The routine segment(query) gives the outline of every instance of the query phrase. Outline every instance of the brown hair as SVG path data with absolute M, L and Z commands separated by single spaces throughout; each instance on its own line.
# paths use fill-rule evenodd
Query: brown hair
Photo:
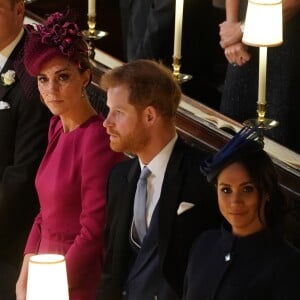
M 101 88 L 107 91 L 110 87 L 114 87 L 120 85 L 126 85 L 129 89 L 129 102 L 138 108 L 143 108 L 148 106 L 152 106 L 159 111 L 162 117 L 173 119 L 174 118 L 181 98 L 181 90 L 171 71 L 163 65 L 151 60 L 142 59 L 127 63 L 119 67 L 114 68 L 103 75 L 100 82 Z

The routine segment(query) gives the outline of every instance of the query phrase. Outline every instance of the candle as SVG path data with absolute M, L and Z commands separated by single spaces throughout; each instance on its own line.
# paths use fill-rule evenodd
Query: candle
M 184 0 L 176 0 L 175 17 L 175 21 L 174 40 L 174 57 L 179 58 L 181 58 L 181 48 L 182 32 L 182 28 L 183 12 L 183 8 Z
M 96 16 L 96 0 L 88 0 L 88 16 L 94 16 L 92 17 Z
M 259 47 L 259 78 L 258 95 L 258 99 L 257 103 L 263 105 L 267 104 L 266 103 L 266 79 L 267 59 L 267 47 Z

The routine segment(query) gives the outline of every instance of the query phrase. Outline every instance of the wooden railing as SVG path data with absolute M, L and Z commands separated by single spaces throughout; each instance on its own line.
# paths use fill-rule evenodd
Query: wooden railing
M 215 152 L 231 138 L 233 131 L 237 131 L 242 125 L 232 120 L 212 109 L 182 94 L 181 104 L 178 110 L 176 123 L 179 134 L 189 143 L 195 146 L 210 152 Z M 300 213 L 300 155 L 282 146 L 265 137 L 265 149 L 271 156 L 276 166 L 280 178 L 280 182 L 286 192 L 299 208 L 297 209 Z M 101 75 L 109 69 L 115 66 L 122 64 L 122 62 L 96 48 L 95 60 L 93 60 L 93 87 L 98 90 L 100 96 L 99 101 L 105 100 L 105 93 L 98 88 Z M 29 22 L 33 20 L 38 23 L 42 19 L 30 11 L 26 11 L 27 17 L 24 22 Z

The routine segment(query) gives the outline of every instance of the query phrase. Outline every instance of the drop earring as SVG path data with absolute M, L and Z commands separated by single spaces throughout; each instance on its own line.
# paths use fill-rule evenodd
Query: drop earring
M 86 88 L 84 85 L 81 90 L 81 96 L 82 98 L 86 98 L 87 96 L 86 92 Z

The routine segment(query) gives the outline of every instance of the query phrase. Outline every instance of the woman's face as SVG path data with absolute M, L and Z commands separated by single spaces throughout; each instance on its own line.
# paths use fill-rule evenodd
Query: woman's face
M 247 236 L 263 229 L 264 225 L 264 210 L 266 199 L 262 200 L 261 206 L 259 209 L 259 194 L 251 178 L 243 165 L 239 163 L 233 163 L 221 171 L 217 179 L 217 189 L 219 208 L 223 216 L 231 225 L 233 234 L 240 236 Z
M 43 65 L 41 70 L 37 77 L 38 83 L 38 88 L 45 104 L 54 115 L 67 116 L 81 107 L 81 103 L 86 100 L 82 95 L 83 88 L 87 86 L 90 76 L 90 70 L 80 73 L 76 65 L 65 58 L 58 55 Z

